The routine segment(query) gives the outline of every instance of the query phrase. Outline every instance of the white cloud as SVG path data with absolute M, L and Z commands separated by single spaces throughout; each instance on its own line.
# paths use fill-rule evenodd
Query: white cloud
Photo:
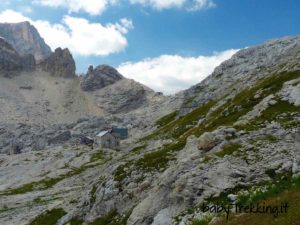
M 90 55 L 91 53 L 95 55 L 107 55 L 111 53 L 118 52 L 124 49 L 127 45 L 127 41 L 124 36 L 132 26 L 132 22 L 127 19 L 122 19 L 119 23 L 113 24 L 109 24 L 105 26 L 98 23 L 90 23 L 85 19 L 66 16 L 63 21 L 67 26 L 70 30 L 69 35 L 70 35 L 69 44 L 69 48 L 73 50 L 75 53 L 79 53 L 82 55 Z
M 213 8 L 217 6 L 216 5 L 213 1 L 214 0 L 194 0 L 194 4 L 192 4 L 192 6 L 187 10 L 193 11 L 197 11 L 203 9 Z
M 4 10 L 0 15 L 0 22 L 9 22 L 13 23 L 25 21 L 28 21 L 37 28 L 37 29 L 46 42 L 53 50 L 58 47 L 69 48 L 72 53 L 85 56 L 94 55 L 102 56 L 123 51 L 128 44 L 125 35 L 129 30 L 133 28 L 133 25 L 131 20 L 125 18 L 121 19 L 119 23 L 103 25 L 99 23 L 91 23 L 87 20 L 83 18 L 78 18 L 69 16 L 65 16 L 62 21 L 62 23 L 56 24 L 52 24 L 47 21 L 39 20 L 33 20 L 25 16 L 18 12 L 11 10 Z
M 183 4 L 187 1 L 185 0 L 130 0 L 128 1 L 132 4 L 140 4 L 146 6 L 150 6 L 154 8 L 159 10 L 176 7 L 178 8 L 183 6 Z
M 68 9 L 69 13 L 74 12 L 85 12 L 91 15 L 99 15 L 104 12 L 109 5 L 112 5 L 123 2 L 120 0 L 33 0 L 34 3 L 55 8 L 64 8 Z M 174 8 L 183 8 L 189 11 L 196 11 L 209 8 L 215 7 L 216 5 L 213 0 L 127 0 L 131 4 L 138 4 L 151 7 L 157 10 L 160 10 Z
M 217 5 L 212 1 L 214 0 L 130 0 L 128 1 L 132 4 L 140 4 L 144 6 L 149 6 L 155 9 L 159 10 L 173 8 L 184 8 L 190 11 L 196 11 L 209 8 L 215 7 Z
M 148 58 L 138 62 L 127 62 L 122 64 L 118 67 L 118 71 L 126 77 L 134 79 L 150 87 L 156 91 L 160 91 L 166 94 L 173 94 L 181 90 L 183 90 L 201 81 L 214 71 L 215 67 L 225 60 L 230 58 L 237 50 L 233 49 L 217 53 L 212 56 L 184 57 L 177 55 L 163 55 L 156 58 Z
M 116 0 L 33 0 L 34 3 L 42 5 L 56 8 L 60 7 L 68 9 L 70 13 L 73 12 L 81 12 L 79 11 L 85 12 L 91 15 L 98 15 L 102 13 L 107 7 L 110 4 L 114 4 Z
M 3 11 L 0 15 L 0 22 L 5 23 L 5 22 L 10 23 L 15 23 L 23 21 L 30 21 L 30 19 L 29 18 L 22 15 L 22 14 L 12 10 L 7 10 Z

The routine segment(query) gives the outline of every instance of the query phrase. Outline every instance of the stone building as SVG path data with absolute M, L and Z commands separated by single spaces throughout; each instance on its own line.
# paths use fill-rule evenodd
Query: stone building
M 102 131 L 96 136 L 96 140 L 95 142 L 103 148 L 108 148 L 112 149 L 117 148 L 120 144 L 120 138 L 116 137 L 117 136 L 112 135 L 111 130 L 105 130 L 107 131 Z
M 113 128 L 106 130 L 100 132 L 96 137 L 96 138 L 95 142 L 103 148 L 108 148 L 112 149 L 116 148 L 120 146 L 120 140 L 122 140 L 128 138 L 128 129 L 124 128 L 119 128 L 113 127 Z

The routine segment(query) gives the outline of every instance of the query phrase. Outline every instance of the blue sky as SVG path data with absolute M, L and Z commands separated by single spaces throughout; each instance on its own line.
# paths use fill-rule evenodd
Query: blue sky
M 170 94 L 188 87 L 199 82 L 209 74 L 219 64 L 224 60 L 229 58 L 239 49 L 262 43 L 269 39 L 300 34 L 300 0 L 156 0 L 33 0 L 4 0 L 0 7 L 0 22 L 18 22 L 24 20 L 28 20 L 35 25 L 52 49 L 59 46 L 68 47 L 72 52 L 76 61 L 78 73 L 86 72 L 88 65 L 109 64 L 117 68 L 126 76 L 141 82 L 158 91 L 162 91 Z

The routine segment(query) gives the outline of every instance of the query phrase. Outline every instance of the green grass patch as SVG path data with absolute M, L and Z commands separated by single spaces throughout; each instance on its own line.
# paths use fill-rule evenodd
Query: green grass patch
M 7 195 L 11 195 L 22 194 L 34 191 L 39 191 L 48 189 L 52 187 L 58 183 L 59 182 L 65 179 L 82 173 L 88 169 L 99 165 L 100 164 L 93 165 L 95 164 L 89 164 L 102 159 L 104 159 L 104 154 L 101 152 L 97 153 L 95 153 L 91 158 L 90 162 L 86 163 L 79 167 L 72 167 L 70 171 L 67 173 L 54 178 L 47 178 L 39 181 L 35 181 L 24 185 L 20 187 L 12 189 L 9 189 L 5 191 L 0 193 L 0 196 Z
M 94 221 L 89 225 L 110 225 L 116 216 L 118 215 L 117 210 L 113 210 L 111 211 L 107 214 L 103 216 L 98 218 Z
M 157 137 L 162 138 L 172 138 L 177 139 L 187 131 L 193 126 L 197 125 L 197 124 L 200 119 L 205 117 L 209 110 L 209 109 L 215 105 L 217 101 L 211 101 L 199 107 L 182 117 L 176 120 L 171 122 L 166 125 L 155 131 L 151 134 L 139 140 L 142 141 L 146 141 L 157 138 Z
M 119 182 L 123 180 L 128 176 L 129 176 L 128 172 L 127 172 L 129 168 L 132 163 L 133 162 L 129 161 L 124 164 L 119 165 L 115 171 L 114 170 L 113 176 L 114 174 L 114 179 Z
M 232 144 L 228 144 L 224 146 L 222 150 L 214 154 L 219 157 L 224 157 L 226 155 L 231 155 L 235 152 L 239 150 L 241 148 L 241 144 L 235 143 L 230 143 Z
M 204 163 L 207 163 L 213 159 L 214 158 L 210 155 L 206 155 L 203 160 Z
M 85 221 L 79 218 L 72 218 L 72 219 L 64 224 L 64 225 L 68 224 L 73 225 L 82 225 L 84 222 Z
M 260 117 L 258 122 L 263 121 L 269 121 L 270 122 L 274 120 L 280 122 L 284 125 L 284 122 L 292 120 L 291 113 L 300 113 L 300 109 L 299 105 L 298 107 L 286 101 L 279 100 L 276 105 L 271 106 L 264 111 L 262 113 L 261 117 Z M 278 117 L 283 114 L 284 113 L 287 115 L 281 118 Z
M 136 163 L 135 162 L 136 167 L 141 168 L 147 171 L 150 171 L 154 169 L 158 170 L 160 169 L 164 169 L 168 163 L 169 161 L 173 159 L 173 157 L 172 153 L 180 150 L 184 147 L 186 143 L 186 139 L 185 138 L 181 138 L 175 143 L 164 145 L 161 149 L 145 154 L 142 158 L 138 159 Z
M 145 149 L 147 145 L 140 145 L 142 146 L 138 146 L 132 149 L 131 152 L 136 153 L 134 154 L 139 154 L 141 151 Z
M 97 152 L 93 154 L 92 155 L 90 161 L 91 162 L 100 161 L 98 160 L 103 160 L 105 157 L 105 153 L 101 151 Z
M 156 126 L 161 127 L 166 125 L 175 120 L 176 117 L 178 113 L 179 112 L 175 111 L 171 113 L 165 116 L 164 116 L 156 121 L 155 124 Z
M 275 136 L 271 135 L 267 135 L 262 137 L 258 139 L 260 140 L 267 141 L 271 143 L 276 143 L 278 140 Z
M 0 209 L 0 214 L 4 212 L 6 212 L 14 209 L 9 208 L 7 205 L 5 205 L 1 208 Z
M 65 215 L 66 215 L 66 212 L 61 208 L 57 208 L 49 211 L 47 211 L 44 213 L 35 218 L 29 225 L 56 225 L 57 221 Z
M 90 196 L 91 194 L 91 199 L 90 200 L 91 204 L 94 204 L 96 200 L 96 196 L 97 186 L 98 185 L 94 184 L 91 191 Z
M 183 104 L 183 105 L 187 105 L 192 103 L 196 97 L 192 97 L 190 98 L 185 100 Z
M 267 121 L 269 122 L 276 121 L 278 122 L 285 128 L 299 127 L 300 123 L 300 121 L 295 121 L 293 115 L 292 117 L 292 113 L 300 114 L 300 107 L 298 106 L 293 105 L 286 101 L 278 100 L 276 104 L 267 108 L 267 109 L 262 112 L 260 117 L 254 118 L 253 120 L 249 121 L 249 123 L 242 126 L 237 127 L 237 128 L 247 130 L 247 131 L 260 129 L 259 128 Z M 271 139 L 267 140 L 271 142 L 276 140 Z

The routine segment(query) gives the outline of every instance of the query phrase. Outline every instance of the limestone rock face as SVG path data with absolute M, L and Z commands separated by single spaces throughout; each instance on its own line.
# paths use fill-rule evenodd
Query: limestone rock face
M 17 71 L 22 69 L 21 61 L 21 57 L 19 55 L 11 45 L 7 43 L 4 39 L 1 38 L 0 41 L 0 58 L 1 62 L 0 66 L 0 70 L 4 72 L 5 71 L 10 71 L 14 70 Z
M 283 90 L 281 92 L 281 96 L 282 96 L 284 100 L 288 101 L 296 106 L 300 106 L 300 79 L 298 79 L 291 82 L 287 82 L 284 86 Z
M 101 89 L 116 82 L 117 81 L 123 79 L 123 76 L 115 69 L 114 68 L 107 65 L 100 65 L 94 69 L 92 68 L 94 67 L 90 66 L 88 71 L 87 74 L 83 80 L 81 84 L 81 89 L 84 91 L 93 91 Z
M 4 39 L 0 37 L 0 73 L 8 77 L 23 70 L 33 70 L 35 67 L 35 61 L 33 56 L 31 55 L 20 56 L 16 50 Z
M 75 62 L 69 50 L 65 49 L 57 48 L 54 53 L 53 53 L 45 60 L 41 63 L 41 66 L 44 71 L 48 72 L 53 76 L 66 78 L 70 78 L 75 77 L 75 71 L 76 69 Z
M 10 155 L 16 154 L 20 154 L 21 152 L 22 147 L 21 144 L 16 141 L 12 141 L 11 145 L 10 146 Z
M 31 71 L 35 70 L 36 66 L 36 62 L 34 56 L 31 54 L 27 55 L 26 55 L 22 57 L 22 66 L 23 70 L 30 71 Z
M 147 98 L 154 94 L 153 90 L 133 80 L 129 79 L 122 79 L 112 85 L 109 85 L 99 90 L 93 92 L 96 97 L 95 101 L 97 105 L 104 108 L 107 112 L 111 114 L 122 113 L 127 113 L 131 111 L 141 107 L 147 104 Z
M 58 144 L 63 143 L 67 141 L 71 138 L 71 132 L 67 130 L 66 131 L 62 131 L 55 136 L 51 139 L 50 140 L 49 142 L 52 144 Z
M 8 41 L 20 55 L 25 55 L 32 54 L 37 61 L 42 60 L 46 58 L 51 55 L 51 50 L 49 46 L 45 42 L 38 32 L 35 27 L 34 27 L 28 22 L 23 22 L 19 23 L 0 23 L 0 35 Z

